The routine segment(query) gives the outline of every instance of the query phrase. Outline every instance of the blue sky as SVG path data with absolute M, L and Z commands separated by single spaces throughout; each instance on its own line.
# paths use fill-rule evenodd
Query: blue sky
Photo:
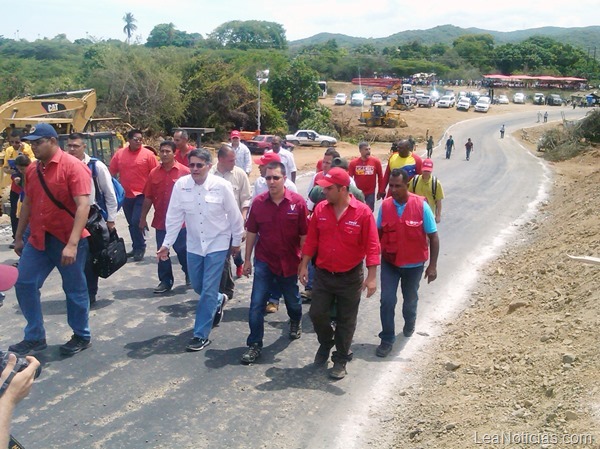
M 173 22 L 178 30 L 200 33 L 205 36 L 223 23 L 232 20 L 265 20 L 279 23 L 284 26 L 288 40 L 297 40 L 322 32 L 338 33 L 360 37 L 384 37 L 401 31 L 426 29 L 449 23 L 463 28 L 474 27 L 499 31 L 511 31 L 545 26 L 576 27 L 599 25 L 597 17 L 597 0 L 579 0 L 571 2 L 557 2 L 545 0 L 504 0 L 497 2 L 474 0 L 430 0 L 420 6 L 419 2 L 392 0 L 365 1 L 349 0 L 228 0 L 224 1 L 212 0 L 92 0 L 28 0 L 18 14 L 9 13 L 5 19 L 0 34 L 7 38 L 33 40 L 63 33 L 71 40 L 88 36 L 100 39 L 124 39 L 122 16 L 131 11 L 137 20 L 136 39 L 143 44 L 151 30 L 157 24 Z

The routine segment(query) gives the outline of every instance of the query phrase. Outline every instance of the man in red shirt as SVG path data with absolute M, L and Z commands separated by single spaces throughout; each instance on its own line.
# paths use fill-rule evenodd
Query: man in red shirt
M 19 306 L 27 322 L 23 341 L 9 347 L 9 351 L 25 355 L 47 348 L 41 303 L 40 288 L 53 269 L 57 268 L 61 274 L 63 290 L 66 296 L 68 325 L 73 329 L 73 337 L 59 349 L 63 355 L 72 355 L 91 346 L 91 336 L 88 319 L 89 309 L 89 298 L 84 270 L 88 252 L 88 232 L 85 228 L 89 212 L 92 180 L 90 170 L 76 158 L 62 151 L 58 144 L 58 135 L 51 125 L 42 123 L 32 128 L 31 133 L 23 138 L 31 142 L 38 163 L 32 163 L 26 171 L 25 195 L 15 239 L 15 251 L 20 257 L 19 274 L 15 288 Z M 26 243 L 22 240 L 28 224 L 30 233 Z M 46 184 L 47 192 L 42 181 Z M 50 195 L 56 200 L 51 200 Z
M 326 200 L 316 206 L 310 221 L 307 237 L 302 249 L 302 259 L 299 269 L 299 279 L 305 286 L 308 280 L 308 262 L 316 255 L 316 271 L 309 314 L 320 344 L 314 362 L 317 366 L 326 364 L 331 349 L 335 344 L 336 350 L 331 357 L 334 364 L 330 377 L 340 379 L 346 376 L 346 364 L 350 359 L 350 347 L 356 326 L 358 310 L 362 291 L 367 289 L 367 298 L 376 292 L 376 271 L 379 264 L 380 247 L 375 220 L 369 207 L 355 199 L 348 191 L 350 180 L 348 173 L 340 168 L 333 168 L 317 183 L 325 190 Z M 337 305 L 336 327 L 333 329 L 330 322 L 330 308 L 335 300 Z M 366 257 L 367 277 L 363 277 L 363 262 Z
M 137 261 L 141 261 L 144 257 L 146 246 L 145 236 L 139 225 L 144 197 L 144 188 L 150 171 L 159 165 L 153 151 L 142 146 L 142 134 L 140 130 L 131 130 L 128 134 L 129 145 L 118 150 L 111 159 L 109 170 L 113 176 L 119 175 L 119 179 L 125 191 L 125 197 L 122 207 L 129 225 L 129 230 L 132 241 L 133 250 L 127 255 Z
M 155 210 L 152 225 L 156 234 L 157 248 L 161 247 L 166 234 L 166 215 L 170 198 L 175 182 L 181 177 L 190 173 L 190 169 L 175 160 L 175 150 L 176 146 L 173 141 L 165 141 L 160 144 L 159 153 L 161 164 L 153 169 L 150 173 L 144 189 L 144 197 L 139 226 L 141 231 L 147 228 L 147 215 L 153 204 Z M 154 294 L 162 294 L 172 290 L 174 279 L 171 260 L 168 258 L 164 260 L 158 259 L 158 270 L 159 284 L 154 290 Z M 173 246 L 185 277 L 187 286 L 189 279 L 187 269 L 186 228 L 182 227 Z
M 195 148 L 188 143 L 189 137 L 187 131 L 183 130 L 177 130 L 173 135 L 173 141 L 176 145 L 175 160 L 181 164 L 187 167 L 188 163 L 188 153 Z
M 350 176 L 353 177 L 358 188 L 362 191 L 365 196 L 365 203 L 374 211 L 376 187 L 379 187 L 378 191 L 379 195 L 385 191 L 385 187 L 383 183 L 383 174 L 381 162 L 376 158 L 371 155 L 371 148 L 367 142 L 363 141 L 359 143 L 360 157 L 352 160 L 349 164 L 348 171 Z
M 302 304 L 297 283 L 301 251 L 307 232 L 307 208 L 304 200 L 300 195 L 285 188 L 286 173 L 285 166 L 280 162 L 271 162 L 266 167 L 265 177 L 269 190 L 254 198 L 246 223 L 247 235 L 244 266 L 244 275 L 249 276 L 252 272 L 251 256 L 256 242 L 254 275 L 249 315 L 250 334 L 247 340 L 248 350 L 242 357 L 241 361 L 245 364 L 253 363 L 260 355 L 263 345 L 265 308 L 274 282 L 283 295 L 290 320 L 289 339 L 298 339 L 301 335 Z

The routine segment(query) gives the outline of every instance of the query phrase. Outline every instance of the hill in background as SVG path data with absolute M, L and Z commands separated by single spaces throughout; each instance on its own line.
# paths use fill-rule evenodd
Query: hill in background
M 502 44 L 520 42 L 532 36 L 540 35 L 587 50 L 589 47 L 593 50 L 600 40 L 600 26 L 583 27 L 575 28 L 545 27 L 507 32 L 494 31 L 475 28 L 463 28 L 451 25 L 444 25 L 425 30 L 407 30 L 382 38 L 365 38 L 348 36 L 343 34 L 325 33 L 320 33 L 308 38 L 289 42 L 290 49 L 297 48 L 308 45 L 321 44 L 334 38 L 339 46 L 349 48 L 364 44 L 370 44 L 380 49 L 384 47 L 403 45 L 415 41 L 429 45 L 437 43 L 451 44 L 458 37 L 468 34 L 489 34 L 493 36 L 496 44 Z

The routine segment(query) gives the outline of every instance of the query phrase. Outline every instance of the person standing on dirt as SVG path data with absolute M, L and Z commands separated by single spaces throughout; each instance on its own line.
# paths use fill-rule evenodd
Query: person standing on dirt
M 404 320 L 403 335 L 408 338 L 413 335 L 416 323 L 419 285 L 425 264 L 429 258 L 429 264 L 424 273 L 429 283 L 437 278 L 437 262 L 439 250 L 439 240 L 434 216 L 427 202 L 423 198 L 408 191 L 408 174 L 402 169 L 392 170 L 389 184 L 391 196 L 383 202 L 378 215 L 377 226 L 381 242 L 381 296 L 380 315 L 382 330 L 379 335 L 381 342 L 376 351 L 377 357 L 386 357 L 391 351 L 396 338 L 395 325 L 395 313 L 398 286 L 400 282 L 403 299 L 402 313 Z
M 505 130 L 505 125 L 503 124 L 500 129 L 500 134 L 502 140 L 504 138 Z
M 183 165 L 175 159 L 176 145 L 173 141 L 162 141 L 159 148 L 159 156 L 162 164 L 150 171 L 144 190 L 144 199 L 139 226 L 142 230 L 147 228 L 147 215 L 153 205 L 154 213 L 152 226 L 155 230 L 157 248 L 161 247 L 166 234 L 166 215 L 173 188 L 177 180 L 183 176 L 190 174 L 187 164 Z M 158 273 L 159 283 L 153 291 L 154 294 L 163 294 L 170 291 L 174 283 L 174 278 L 171 260 L 169 256 L 166 260 L 158 260 Z M 185 278 L 185 283 L 189 286 L 189 277 L 187 268 L 186 229 L 184 226 L 179 232 L 173 246 Z
M 468 138 L 468 140 L 465 144 L 466 154 L 466 160 L 469 161 L 470 159 L 470 155 L 473 149 L 473 143 L 471 140 L 471 138 Z
M 236 130 L 232 130 L 230 134 L 230 138 L 231 146 L 235 153 L 235 165 L 240 168 L 248 175 L 252 172 L 252 159 L 251 154 L 247 146 L 240 140 L 241 136 L 240 132 Z
M 372 211 L 374 211 L 376 196 L 376 189 L 380 195 L 386 190 L 383 184 L 383 174 L 381 162 L 375 157 L 371 155 L 371 149 L 368 143 L 364 141 L 359 143 L 359 149 L 360 157 L 354 159 L 349 163 L 348 172 L 350 176 L 354 179 L 357 187 L 361 190 L 365 197 L 365 201 Z
M 394 152 L 389 158 L 384 177 L 383 184 L 383 190 L 378 195 L 378 199 L 381 199 L 385 197 L 385 188 L 387 187 L 391 170 L 398 168 L 404 169 L 409 175 L 410 180 L 416 175 L 421 174 L 422 164 L 422 158 L 410 150 L 410 142 L 405 139 L 397 142 L 395 146 L 397 152 Z
M 452 150 L 455 149 L 455 143 L 453 139 L 452 135 L 450 135 L 446 142 L 445 146 L 446 150 L 446 159 L 450 159 Z
M 335 346 L 336 350 L 331 357 L 334 364 L 329 377 L 340 379 L 346 376 L 346 365 L 350 358 L 350 348 L 357 321 L 357 317 L 362 291 L 367 290 L 367 297 L 371 297 L 376 291 L 376 273 L 379 262 L 380 247 L 374 217 L 369 207 L 355 199 L 349 192 L 350 178 L 346 171 L 337 167 L 331 169 L 324 177 L 316 182 L 325 190 L 326 200 L 316 206 L 310 222 L 307 237 L 302 250 L 302 259 L 299 269 L 299 278 L 302 284 L 306 285 L 308 278 L 308 263 L 316 255 L 315 274 L 312 298 L 309 314 L 320 345 L 314 360 L 315 366 L 322 366 L 327 363 L 331 349 Z M 335 300 L 337 305 L 335 331 L 331 325 L 331 306 Z M 363 277 L 363 262 L 366 258 L 367 277 Z
M 226 295 L 219 293 L 219 281 L 222 275 L 226 258 L 239 252 L 243 234 L 243 219 L 234 195 L 231 183 L 210 173 L 212 165 L 212 155 L 207 149 L 194 149 L 188 154 L 190 174 L 179 178 L 174 185 L 166 216 L 166 234 L 162 245 L 157 252 L 157 257 L 164 262 L 169 256 L 169 251 L 175 242 L 184 223 L 186 227 L 187 237 L 187 254 L 188 272 L 192 287 L 199 296 L 197 305 L 193 335 L 186 347 L 186 351 L 200 351 L 210 344 L 209 336 L 212 328 L 222 319 L 223 306 L 228 299 Z
M 434 143 L 432 135 L 431 137 L 430 135 L 427 141 L 427 147 L 426 145 L 427 151 L 427 158 L 430 159 L 431 159 L 433 151 Z
M 271 141 L 272 149 L 267 151 L 266 153 L 271 152 L 278 154 L 280 158 L 286 169 L 287 174 L 286 179 L 295 184 L 297 169 L 294 157 L 292 152 L 286 149 L 282 148 L 281 143 L 281 138 L 278 136 L 274 136 Z
M 416 175 L 409 183 L 408 187 L 410 192 L 426 198 L 428 203 L 434 214 L 436 223 L 441 223 L 442 203 L 444 196 L 442 184 L 437 177 L 432 176 L 433 166 L 433 162 L 430 158 L 423 161 L 422 175 Z
M 543 119 L 544 119 L 544 123 L 547 123 L 548 118 L 548 114 L 547 110 L 544 114 Z
M 127 255 L 137 261 L 143 260 L 146 248 L 146 240 L 145 233 L 139 228 L 139 224 L 144 198 L 143 193 L 150 171 L 159 165 L 154 152 L 142 144 L 142 134 L 140 130 L 135 129 L 128 132 L 128 146 L 121 148 L 115 153 L 110 162 L 109 169 L 113 177 L 119 175 L 119 179 L 125 191 L 125 196 L 122 207 L 129 226 L 129 232 L 131 237 L 133 249 Z
M 263 193 L 254 199 L 246 224 L 247 234 L 244 267 L 244 275 L 249 276 L 253 272 L 252 255 L 255 245 L 254 273 L 249 313 L 250 334 L 247 339 L 248 351 L 240 358 L 243 364 L 254 363 L 260 356 L 263 346 L 265 306 L 272 290 L 273 284 L 277 285 L 277 290 L 283 294 L 287 312 L 290 319 L 289 336 L 291 340 L 299 339 L 301 335 L 302 302 L 299 294 L 298 281 L 298 268 L 301 258 L 301 248 L 306 237 L 308 226 L 306 204 L 302 196 L 285 188 L 286 173 L 284 165 L 280 162 L 270 162 L 266 167 L 265 179 L 268 185 L 268 192 Z

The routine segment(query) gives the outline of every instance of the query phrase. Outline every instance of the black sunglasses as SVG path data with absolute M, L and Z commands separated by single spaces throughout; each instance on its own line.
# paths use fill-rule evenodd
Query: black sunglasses
M 203 163 L 190 163 L 188 164 L 189 168 L 196 168 L 201 169 L 205 167 L 207 165 Z

